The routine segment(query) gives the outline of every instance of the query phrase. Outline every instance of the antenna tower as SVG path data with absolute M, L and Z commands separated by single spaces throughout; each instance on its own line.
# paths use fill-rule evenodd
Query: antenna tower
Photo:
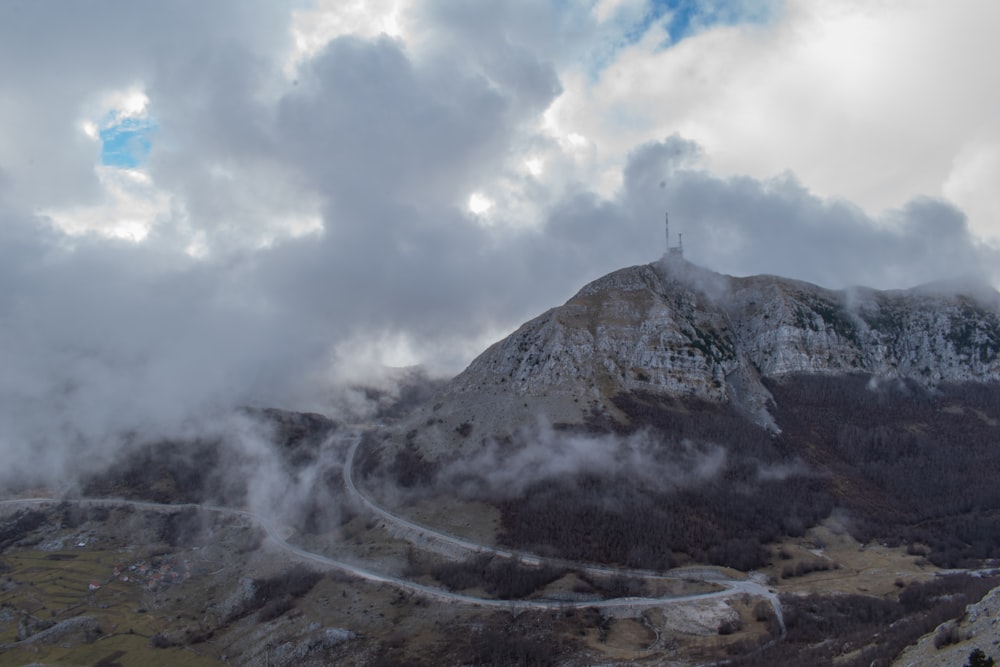
M 678 245 L 672 247 L 670 244 L 669 229 L 669 214 L 665 212 L 665 226 L 666 240 L 667 256 L 674 256 L 683 257 L 682 233 L 678 235 Z
M 665 211 L 665 223 L 666 245 L 667 253 L 669 254 L 670 245 L 669 234 L 669 213 Z

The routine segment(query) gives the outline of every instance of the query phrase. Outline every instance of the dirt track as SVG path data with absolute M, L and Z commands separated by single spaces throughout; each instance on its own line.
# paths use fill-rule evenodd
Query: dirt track
M 71 503 L 81 506 L 130 507 L 143 510 L 164 512 L 191 509 L 242 517 L 260 527 L 276 547 L 297 559 L 374 582 L 387 584 L 397 588 L 440 601 L 516 611 L 533 610 L 557 610 L 591 608 L 630 609 L 648 608 L 743 594 L 766 598 L 772 605 L 784 635 L 784 621 L 777 595 L 752 577 L 745 579 L 733 579 L 720 569 L 708 567 L 684 568 L 667 572 L 659 572 L 546 558 L 534 554 L 476 543 L 417 524 L 384 508 L 359 490 L 353 479 L 353 463 L 361 438 L 355 434 L 343 468 L 344 483 L 348 493 L 363 507 L 389 524 L 403 537 L 423 548 L 457 550 L 475 554 L 487 554 L 501 558 L 519 560 L 527 565 L 546 563 L 588 574 L 600 576 L 615 576 L 646 580 L 681 580 L 707 582 L 721 586 L 720 590 L 674 597 L 631 597 L 602 600 L 570 601 L 537 599 L 529 600 L 502 600 L 469 595 L 422 584 L 335 559 L 291 544 L 283 537 L 275 524 L 266 517 L 250 511 L 221 506 L 200 504 L 167 504 L 119 499 L 87 498 L 72 499 L 42 498 L 9 499 L 0 501 L 0 508 L 10 508 Z

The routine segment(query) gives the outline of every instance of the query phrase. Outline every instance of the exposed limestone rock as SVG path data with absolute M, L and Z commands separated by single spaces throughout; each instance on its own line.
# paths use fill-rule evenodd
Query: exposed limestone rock
M 472 424 L 480 434 L 502 432 L 513 424 L 530 423 L 535 414 L 552 421 L 581 422 L 593 409 L 615 413 L 611 398 L 618 393 L 638 390 L 731 403 L 760 423 L 774 427 L 766 408 L 771 397 L 760 380 L 795 373 L 866 373 L 878 378 L 908 378 L 929 387 L 941 382 L 1000 381 L 1000 295 L 993 289 L 928 286 L 902 291 L 882 292 L 864 288 L 837 291 L 774 276 L 738 278 L 720 275 L 671 256 L 652 264 L 618 270 L 585 286 L 563 306 L 551 309 L 486 350 L 448 386 L 435 419 L 448 439 L 457 423 Z
M 934 641 L 941 627 L 927 634 L 916 643 L 908 647 L 893 661 L 893 667 L 951 667 L 965 664 L 970 652 L 977 648 L 983 650 L 988 657 L 1000 658 L 1000 652 L 997 648 L 1000 644 L 1000 589 L 993 589 L 980 602 L 967 606 L 965 616 L 958 622 L 950 621 L 943 625 L 956 626 L 955 635 L 959 640 L 955 643 L 937 647 Z

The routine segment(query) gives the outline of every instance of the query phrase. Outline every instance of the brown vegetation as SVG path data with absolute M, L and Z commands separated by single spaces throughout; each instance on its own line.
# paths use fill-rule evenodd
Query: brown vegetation
M 535 481 L 518 497 L 499 496 L 485 481 L 463 487 L 483 489 L 477 499 L 494 502 L 502 511 L 501 540 L 506 545 L 574 559 L 664 570 L 688 559 L 746 570 L 763 566 L 771 557 L 763 545 L 801 534 L 827 517 L 835 506 L 846 508 L 849 528 L 859 541 L 877 540 L 924 549 L 930 562 L 943 567 L 962 567 L 986 558 L 1000 558 L 1000 486 L 980 471 L 1000 468 L 1000 449 L 995 447 L 1000 417 L 1000 385 L 946 385 L 931 391 L 911 383 L 893 382 L 872 389 L 869 376 L 791 376 L 767 383 L 776 403 L 770 409 L 782 431 L 776 436 L 730 407 L 648 393 L 620 394 L 614 401 L 625 422 L 597 413 L 586 426 L 561 425 L 562 430 L 627 436 L 644 430 L 656 443 L 648 469 L 668 471 L 673 460 L 690 455 L 690 447 L 713 446 L 725 449 L 725 464 L 715 476 L 678 482 L 665 473 L 659 481 L 616 473 L 580 472 Z M 390 465 L 398 483 L 413 487 L 436 484 L 438 493 L 449 483 L 423 458 L 411 437 Z M 803 563 L 788 570 L 785 576 L 798 576 L 818 568 Z
M 936 579 L 923 583 L 913 583 L 901 591 L 897 600 L 858 595 L 784 595 L 781 600 L 787 628 L 787 637 L 764 652 L 732 660 L 729 664 L 734 667 L 767 666 L 780 667 L 807 664 L 835 664 L 845 667 L 887 666 L 905 647 L 947 620 L 959 617 L 964 613 L 966 605 L 979 600 L 988 591 L 999 583 L 998 579 L 955 575 Z

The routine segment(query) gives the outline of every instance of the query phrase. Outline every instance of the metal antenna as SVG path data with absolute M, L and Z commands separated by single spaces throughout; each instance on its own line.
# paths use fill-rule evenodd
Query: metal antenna
M 669 214 L 665 212 L 665 222 L 666 244 L 666 251 L 669 255 L 670 246 L 669 239 Z
M 666 251 L 666 255 L 671 256 L 676 255 L 683 258 L 683 245 L 682 240 L 683 234 L 678 234 L 678 245 L 673 247 L 670 245 L 669 232 L 669 215 L 665 213 Z

